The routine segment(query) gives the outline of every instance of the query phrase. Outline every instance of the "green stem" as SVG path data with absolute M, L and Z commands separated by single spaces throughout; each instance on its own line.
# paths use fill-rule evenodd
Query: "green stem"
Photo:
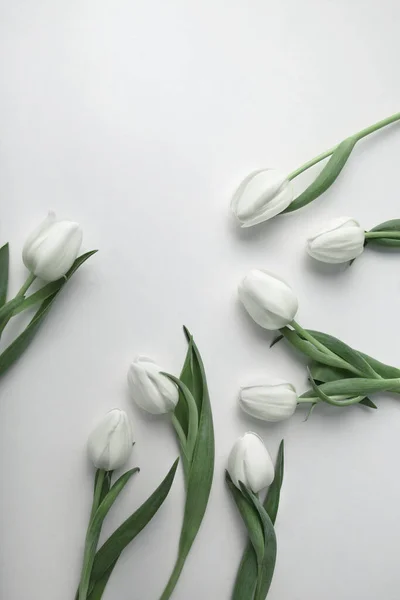
M 381 238 L 392 239 L 400 239 L 400 232 L 398 231 L 366 231 L 365 234 L 365 238 L 368 239 L 373 239 L 373 238 L 377 239 Z
M 102 470 L 98 470 L 96 478 L 96 482 L 93 497 L 92 507 L 86 536 L 83 561 L 81 578 L 78 591 L 78 596 L 79 600 L 87 600 L 88 594 L 88 590 L 83 590 L 83 580 L 85 576 L 85 570 L 91 554 L 91 546 L 90 531 L 92 522 L 95 515 L 100 504 L 103 485 L 106 471 Z
M 395 113 L 395 114 L 380 121 L 362 130 L 350 137 L 354 138 L 358 141 L 376 131 L 387 126 L 388 125 L 400 120 L 400 113 Z M 299 175 L 318 163 L 332 155 L 333 153 L 339 145 L 339 143 L 323 153 L 305 163 L 293 172 L 289 174 L 288 179 L 292 180 Z
M 351 372 L 360 377 L 364 377 L 364 373 L 355 367 L 353 365 L 330 350 L 310 334 L 308 330 L 302 328 L 296 321 L 292 321 L 291 324 L 296 333 L 301 337 L 309 342 L 314 345 L 314 347 L 329 356 L 336 357 L 334 358 L 342 363 L 342 368 L 347 370 Z
M 178 581 L 186 560 L 186 555 L 184 556 L 180 556 L 176 564 L 165 589 L 159 600 L 168 600 L 171 596 L 175 588 Z
M 106 473 L 106 471 L 99 469 L 97 473 L 96 483 L 94 491 L 92 506 L 91 512 L 89 520 L 89 525 L 92 520 L 101 502 L 102 490 Z
M 325 354 L 336 357 L 337 355 L 335 354 L 315 338 L 305 329 L 298 323 L 294 319 L 291 323 L 294 330 L 303 338 L 311 343 L 318 349 Z
M 36 276 L 31 273 L 30 273 L 25 282 L 16 295 L 14 299 L 15 300 L 23 297 L 36 278 Z M 2 321 L 0 327 L 0 336 L 11 319 L 14 315 L 14 312 L 11 312 L 8 317 L 3 320 Z
M 29 288 L 32 284 L 35 281 L 36 277 L 33 273 L 29 273 L 29 275 L 21 288 L 16 295 L 15 298 L 19 298 L 25 295 Z

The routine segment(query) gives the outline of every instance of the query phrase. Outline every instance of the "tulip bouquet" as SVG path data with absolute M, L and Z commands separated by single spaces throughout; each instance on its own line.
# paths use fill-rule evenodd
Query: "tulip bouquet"
M 139 407 L 153 414 L 170 413 L 173 426 L 175 430 L 180 448 L 186 487 L 186 498 L 184 514 L 179 543 L 178 555 L 169 580 L 160 600 L 167 600 L 172 595 L 202 522 L 208 502 L 212 483 L 214 467 L 214 436 L 212 415 L 206 377 L 202 358 L 190 332 L 184 328 L 188 344 L 188 349 L 180 378 L 163 372 L 161 368 L 149 358 L 139 357 L 131 364 L 128 374 L 128 380 L 132 397 Z
M 263 385 L 251 386 L 241 389 L 240 402 L 245 411 L 258 418 L 274 421 L 289 417 L 293 414 L 296 404 L 307 403 L 311 405 L 310 411 L 319 403 L 323 402 L 338 407 L 361 404 L 371 408 L 377 408 L 368 395 L 376 392 L 385 391 L 400 393 L 400 369 L 384 364 L 369 356 L 352 348 L 340 340 L 330 335 L 316 331 L 302 328 L 295 318 L 298 308 L 298 301 L 292 289 L 284 280 L 266 271 L 252 270 L 243 280 L 239 287 L 239 296 L 246 310 L 258 325 L 269 330 L 280 331 L 280 336 L 273 343 L 283 338 L 312 361 L 308 370 L 311 388 L 298 398 L 292 385 L 284 382 L 267 382 Z
M 77 223 L 57 219 L 54 213 L 50 213 L 43 223 L 28 237 L 23 249 L 23 261 L 29 272 L 26 281 L 13 299 L 7 301 L 9 270 L 9 245 L 5 244 L 0 250 L 0 336 L 12 318 L 22 312 L 39 304 L 39 307 L 26 327 L 0 355 L 0 375 L 4 374 L 25 351 L 34 337 L 41 323 L 51 308 L 54 301 L 65 284 L 85 261 L 97 251 L 91 251 L 77 257 L 82 241 L 82 229 Z M 37 278 L 45 284 L 32 294 L 27 297 L 27 292 Z
M 231 206 L 233 213 L 242 227 L 250 227 L 270 219 L 279 214 L 296 211 L 310 203 L 323 194 L 337 179 L 350 156 L 357 142 L 378 130 L 400 120 L 400 112 L 391 116 L 372 125 L 347 138 L 340 143 L 307 162 L 288 175 L 274 169 L 259 169 L 249 174 L 238 187 L 232 199 Z M 329 157 L 327 163 L 315 179 L 301 194 L 296 197 L 292 183 L 294 179 L 309 169 Z
M 275 469 L 269 454 L 261 439 L 256 433 L 248 432 L 235 443 L 229 456 L 226 480 L 231 493 L 249 534 L 249 541 L 243 555 L 238 571 L 232 596 L 232 600 L 265 600 L 271 584 L 275 567 L 277 548 L 276 536 L 274 526 L 278 510 L 284 471 L 284 446 L 282 441 L 279 448 Z M 263 502 L 259 499 L 258 493 L 267 486 L 270 486 Z
M 376 226 L 369 231 L 365 231 L 355 219 L 348 217 L 342 217 L 333 220 L 317 233 L 309 238 L 307 242 L 307 250 L 310 256 L 322 262 L 336 264 L 352 261 L 362 254 L 366 245 L 375 244 L 383 247 L 400 248 L 400 220 L 398 219 L 387 221 Z

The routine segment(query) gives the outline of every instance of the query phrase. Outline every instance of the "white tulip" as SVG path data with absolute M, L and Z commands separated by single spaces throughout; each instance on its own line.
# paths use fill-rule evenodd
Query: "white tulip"
M 240 391 L 239 402 L 240 407 L 247 413 L 254 417 L 265 421 L 276 422 L 291 417 L 296 409 L 298 398 L 294 385 L 278 379 L 270 379 L 269 381 L 262 384 L 242 387 Z
M 270 456 L 261 438 L 256 434 L 252 432 L 247 432 L 244 436 L 240 437 L 235 443 L 229 456 L 228 463 L 228 472 L 234 484 L 240 489 L 239 481 L 255 493 L 270 485 L 274 478 L 274 466 Z
M 64 276 L 71 267 L 77 257 L 82 241 L 82 230 L 79 224 L 74 222 L 63 220 L 57 220 L 56 215 L 50 211 L 47 217 L 32 233 L 26 241 L 23 250 L 23 261 L 26 267 L 36 276 L 48 282 L 56 280 Z
M 349 261 L 359 256 L 364 251 L 365 237 L 365 231 L 362 229 L 357 221 L 349 217 L 344 217 L 331 220 L 324 229 L 308 239 L 307 246 L 308 253 L 314 258 L 322 262 L 335 264 Z
M 242 227 L 249 227 L 270 219 L 287 208 L 294 198 L 294 192 L 292 184 L 284 174 L 274 169 L 263 169 L 252 172 L 248 175 L 239 186 L 232 199 L 231 204 L 231 208 Z
M 111 471 L 122 467 L 128 459 L 132 450 L 133 438 L 131 425 L 128 416 L 124 411 L 117 409 L 113 409 L 107 413 L 90 435 L 88 439 L 88 450 L 89 456 L 96 468 Z
M 179 399 L 179 393 L 175 384 L 164 375 L 161 374 L 162 369 L 153 361 L 149 358 L 142 356 L 138 356 L 130 366 L 128 373 L 128 382 L 132 398 L 141 408 L 152 414 L 161 414 L 173 411 Z
M 247 311 L 256 323 L 262 327 L 269 330 L 277 330 L 287 325 L 293 321 L 298 309 L 298 301 L 291 287 L 282 279 L 267 271 L 254 269 L 248 273 L 239 286 L 239 297 Z

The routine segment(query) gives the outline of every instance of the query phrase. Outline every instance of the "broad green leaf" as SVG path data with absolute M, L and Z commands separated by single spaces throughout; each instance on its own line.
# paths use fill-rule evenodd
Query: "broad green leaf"
M 175 383 L 179 391 L 183 396 L 187 405 L 189 418 L 188 431 L 187 437 L 184 444 L 185 461 L 187 458 L 191 464 L 194 448 L 196 443 L 199 423 L 198 411 L 196 402 L 190 390 L 184 383 L 174 376 L 167 373 L 161 373 Z M 181 436 L 179 436 L 179 440 L 182 444 Z
M 20 306 L 23 301 L 23 297 L 17 297 L 5 303 L 0 309 L 0 332 L 2 332 L 5 326 L 8 322 L 16 309 Z
M 263 505 L 269 516 L 273 524 L 275 524 L 279 506 L 281 488 L 282 486 L 284 474 L 284 441 L 282 440 L 280 444 L 275 465 L 275 476 L 273 481 L 269 488 Z
M 353 397 L 361 395 L 364 396 L 370 393 L 381 391 L 400 391 L 400 380 L 369 379 L 356 377 L 352 378 L 329 382 L 323 384 L 319 386 L 319 390 L 328 396 L 334 396 Z M 317 396 L 313 390 L 309 390 L 300 396 L 303 398 L 315 398 Z
M 284 326 L 280 331 L 290 343 L 304 354 L 315 361 L 331 366 L 339 368 L 343 368 L 347 364 L 340 357 L 332 356 L 319 350 L 310 342 L 303 339 L 294 331 Z
M 101 600 L 109 579 L 115 566 L 116 561 L 108 570 L 101 579 L 96 582 L 92 590 L 88 596 L 88 600 Z
M 149 523 L 165 500 L 169 492 L 173 482 L 179 460 L 177 459 L 163 481 L 153 493 L 108 539 L 95 555 L 92 571 L 90 588 L 91 592 L 95 590 L 95 585 L 103 581 L 105 577 L 109 577 L 119 557 L 123 551 L 129 544 L 146 526 Z
M 176 585 L 188 555 L 201 525 L 207 506 L 213 478 L 215 453 L 213 423 L 211 407 L 204 367 L 199 351 L 190 334 L 185 327 L 185 333 L 188 339 L 190 356 L 185 362 L 186 367 L 184 382 L 189 389 L 195 400 L 198 408 L 199 420 L 198 432 L 191 465 L 186 484 L 186 498 L 183 522 L 181 532 L 178 555 L 173 571 L 160 600 L 167 600 L 171 595 Z
M 79 600 L 87 600 L 89 589 L 91 575 L 98 542 L 100 535 L 103 522 L 108 513 L 115 501 L 130 479 L 140 469 L 136 468 L 123 474 L 110 489 L 102 501 L 90 522 L 85 543 L 85 547 L 81 577 L 78 595 Z
M 251 542 L 249 542 L 243 554 L 236 578 L 232 600 L 253 600 L 257 579 L 257 559 Z M 273 483 L 270 486 L 263 505 L 271 520 L 273 525 L 275 522 L 279 505 L 281 487 L 283 482 L 284 470 L 284 443 L 282 439 L 279 449 L 275 467 L 275 475 Z
M 357 141 L 357 137 L 350 137 L 338 145 L 325 166 L 309 187 L 296 198 L 292 202 L 284 212 L 291 212 L 299 209 L 310 203 L 321 195 L 332 185 L 339 175 L 346 163 Z
M 73 265 L 66 275 L 63 285 L 43 302 L 24 331 L 10 344 L 0 356 L 0 376 L 4 374 L 8 369 L 22 354 L 27 348 L 34 337 L 40 325 L 52 306 L 52 304 L 65 283 L 71 278 L 74 273 L 89 257 L 93 255 L 96 251 L 91 251 L 77 258 Z
M 193 389 L 192 360 L 192 339 L 188 340 L 189 345 L 183 367 L 181 372 L 180 379 L 189 389 Z M 181 391 L 179 394 L 179 400 L 175 409 L 174 414 L 181 427 L 186 437 L 188 432 L 188 422 L 189 417 L 187 404 Z M 185 335 L 187 336 L 187 330 L 184 328 Z
M 382 377 L 386 379 L 399 378 L 400 376 L 400 369 L 385 364 L 364 353 L 360 352 L 360 355 L 369 363 L 376 373 L 377 373 Z
M 7 243 L 0 248 L 0 307 L 4 305 L 7 299 L 8 284 L 9 268 L 9 244 Z
M 311 374 L 315 381 L 322 383 L 330 381 L 336 381 L 342 379 L 349 378 L 355 376 L 350 372 L 346 370 L 328 366 L 317 362 L 313 362 L 310 366 L 310 370 Z
M 400 232 L 400 219 L 394 219 L 392 220 L 386 221 L 378 225 L 371 229 L 371 231 L 377 231 L 377 232 L 381 231 Z
M 330 335 L 318 331 L 308 330 L 308 332 L 327 348 L 348 363 L 354 367 L 360 372 L 360 376 L 371 377 L 376 377 L 377 374 L 368 362 L 363 357 L 360 353 L 349 346 L 340 340 Z
M 252 548 L 254 552 L 256 572 L 256 578 L 257 576 L 258 568 L 260 568 L 264 557 L 264 539 L 263 528 L 257 511 L 254 507 L 252 502 L 244 495 L 242 491 L 238 489 L 232 481 L 227 471 L 226 474 L 226 482 L 247 530 Z

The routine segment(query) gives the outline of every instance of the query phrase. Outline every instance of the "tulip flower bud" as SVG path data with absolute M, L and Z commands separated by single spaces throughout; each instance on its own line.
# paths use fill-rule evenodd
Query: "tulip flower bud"
M 88 443 L 88 450 L 89 456 L 96 468 L 108 471 L 112 471 L 123 466 L 128 459 L 131 453 L 133 441 L 132 429 L 128 416 L 124 411 L 117 409 L 110 410 L 89 436 Z
M 296 409 L 298 399 L 296 391 L 292 384 L 276 379 L 270 379 L 267 383 L 257 385 L 242 387 L 240 391 L 239 404 L 243 411 L 256 418 L 270 422 L 276 422 L 291 417 Z
M 287 208 L 294 198 L 294 193 L 292 185 L 285 175 L 274 169 L 261 169 L 253 172 L 244 179 L 233 196 L 231 204 L 232 211 L 240 223 L 242 227 L 249 227 L 267 220 L 280 213 Z
M 161 414 L 173 411 L 179 399 L 179 393 L 175 384 L 164 375 L 161 374 L 162 369 L 150 359 L 143 356 L 139 356 L 134 360 L 129 369 L 128 374 L 128 382 L 132 398 L 141 408 L 152 414 Z
M 228 472 L 234 484 L 240 489 L 239 481 L 255 493 L 270 485 L 274 478 L 274 467 L 270 456 L 261 438 L 256 434 L 252 432 L 247 432 L 244 436 L 240 437 L 235 443 L 229 456 L 228 463 Z
M 47 217 L 32 233 L 27 239 L 23 249 L 23 261 L 26 267 L 36 276 L 48 282 L 57 280 L 64 276 L 71 267 L 77 257 L 82 241 L 82 231 L 79 224 L 69 221 L 57 220 L 54 213 L 50 212 Z
M 298 301 L 291 287 L 283 280 L 267 271 L 254 269 L 248 273 L 239 286 L 239 297 L 247 311 L 256 323 L 262 327 L 269 330 L 277 330 L 287 325 L 293 321 L 298 309 Z
M 307 246 L 308 253 L 314 258 L 322 262 L 335 264 L 349 261 L 357 257 L 363 252 L 365 241 L 365 232 L 356 220 L 348 217 L 333 219 L 323 230 L 308 239 Z

